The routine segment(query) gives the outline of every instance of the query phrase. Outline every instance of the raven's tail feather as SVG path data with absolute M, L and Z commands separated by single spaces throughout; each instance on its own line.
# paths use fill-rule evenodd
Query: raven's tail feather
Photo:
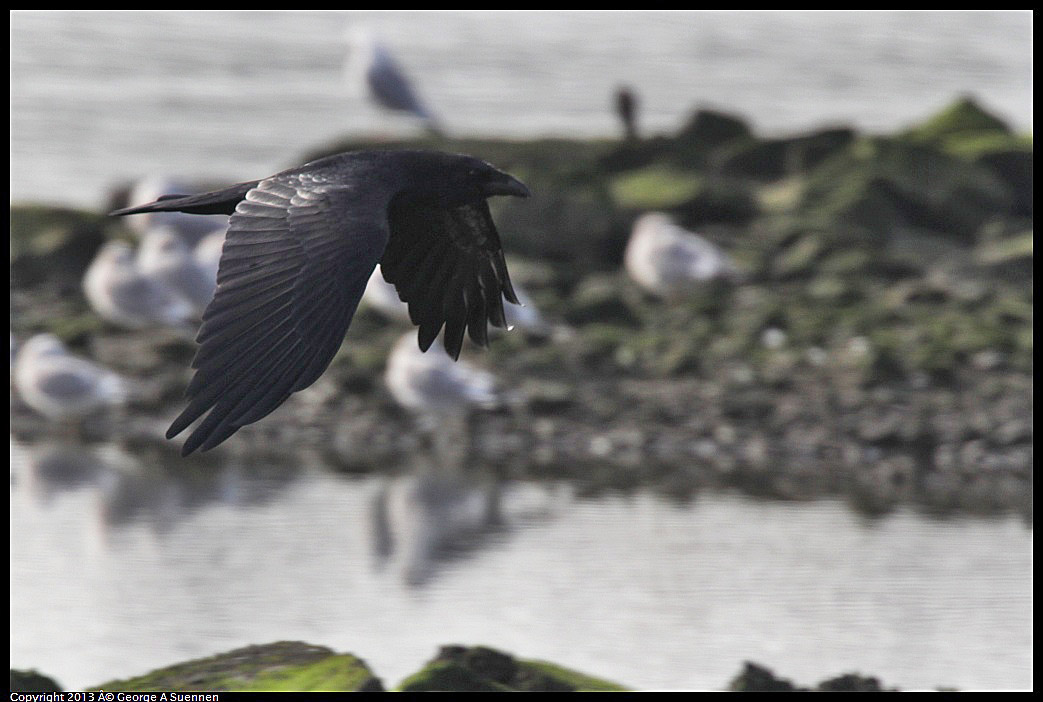
M 236 205 L 243 199 L 248 191 L 257 185 L 259 180 L 235 185 L 221 190 L 193 195 L 164 195 L 152 203 L 112 211 L 109 216 L 121 216 L 144 213 L 177 211 L 192 214 L 222 214 L 231 215 L 235 210 Z

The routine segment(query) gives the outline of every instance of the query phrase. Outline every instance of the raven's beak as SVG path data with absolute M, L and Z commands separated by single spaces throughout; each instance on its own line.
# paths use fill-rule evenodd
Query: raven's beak
M 520 181 L 510 175 L 500 172 L 497 176 L 495 180 L 490 180 L 485 184 L 483 189 L 486 196 L 499 195 L 504 195 L 522 197 L 530 197 L 532 192 Z

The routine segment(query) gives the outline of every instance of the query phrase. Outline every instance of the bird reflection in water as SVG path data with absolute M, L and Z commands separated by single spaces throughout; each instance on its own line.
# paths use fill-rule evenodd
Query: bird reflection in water
M 201 509 L 217 504 L 248 505 L 261 504 L 278 498 L 299 475 L 297 470 L 285 466 L 270 471 L 254 465 L 249 471 L 236 464 L 218 460 L 198 462 L 188 467 L 173 457 L 153 452 L 133 453 L 115 444 L 85 444 L 73 441 L 37 441 L 29 446 L 13 443 L 11 449 L 19 454 L 19 472 L 12 478 L 17 482 L 23 481 L 29 494 L 41 505 L 51 505 L 61 494 L 92 490 L 98 497 L 97 525 L 103 542 L 113 530 L 134 525 L 144 525 L 156 535 L 168 534 L 177 525 Z
M 385 382 L 394 400 L 414 417 L 416 430 L 424 436 L 426 451 L 416 457 L 412 474 L 388 480 L 373 498 L 371 523 L 374 550 L 379 562 L 397 561 L 406 584 L 417 586 L 427 581 L 441 561 L 468 552 L 504 526 L 500 507 L 501 481 L 468 465 L 474 451 L 472 413 L 503 407 L 507 397 L 492 374 L 463 360 L 453 362 L 437 340 L 427 352 L 419 350 L 413 333 L 406 333 L 392 348 L 385 372 Z
M 378 489 L 372 500 L 370 516 L 371 544 L 379 568 L 395 567 L 406 585 L 423 586 L 447 563 L 475 552 L 504 532 L 506 524 L 502 510 L 503 481 L 492 477 L 481 478 L 445 468 L 424 456 L 417 464 L 413 474 L 388 479 Z

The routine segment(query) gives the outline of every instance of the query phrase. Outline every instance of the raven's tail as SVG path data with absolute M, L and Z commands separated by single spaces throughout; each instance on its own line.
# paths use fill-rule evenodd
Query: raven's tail
M 164 195 L 152 203 L 120 209 L 111 212 L 109 216 L 120 216 L 153 212 L 166 212 L 177 211 L 192 214 L 222 214 L 231 215 L 235 210 L 236 205 L 243 199 L 248 191 L 257 185 L 259 180 L 235 185 L 221 190 L 193 195 Z

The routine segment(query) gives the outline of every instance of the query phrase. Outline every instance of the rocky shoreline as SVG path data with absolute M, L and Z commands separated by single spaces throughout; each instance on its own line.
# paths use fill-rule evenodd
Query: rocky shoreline
M 678 134 L 626 141 L 447 141 L 433 138 L 382 146 L 435 148 L 476 154 L 523 179 L 534 193 L 530 201 L 493 203 L 512 273 L 562 333 L 539 339 L 513 332 L 496 339 L 487 353 L 466 349 L 464 355 L 494 371 L 515 400 L 501 410 L 473 415 L 464 435 L 472 448 L 459 460 L 514 478 L 571 480 L 584 491 L 651 489 L 683 499 L 707 489 L 734 489 L 764 497 L 799 500 L 841 495 L 870 515 L 908 504 L 937 514 L 1018 514 L 1032 520 L 1032 137 L 1020 136 L 969 98 L 895 135 L 865 135 L 840 126 L 785 138 L 761 138 L 738 116 L 700 109 Z M 139 380 L 140 391 L 126 413 L 96 419 L 83 428 L 90 440 L 112 440 L 173 452 L 161 433 L 178 408 L 194 346 L 182 333 L 117 331 L 92 314 L 80 291 L 80 277 L 98 247 L 109 238 L 130 238 L 124 223 L 97 213 L 15 204 L 11 214 L 11 331 L 16 338 L 51 330 L 78 352 Z M 362 309 L 329 373 L 265 421 L 248 427 L 202 462 L 235 453 L 298 463 L 301 447 L 334 470 L 360 472 L 399 470 L 424 443 L 411 418 L 391 402 L 380 377 L 390 345 L 405 329 Z M 663 211 L 731 252 L 744 272 L 741 282 L 718 282 L 670 304 L 642 294 L 619 266 L 632 221 L 647 210 Z M 51 431 L 12 396 L 12 436 L 31 442 Z M 302 156 L 303 160 L 373 144 L 336 143 Z

